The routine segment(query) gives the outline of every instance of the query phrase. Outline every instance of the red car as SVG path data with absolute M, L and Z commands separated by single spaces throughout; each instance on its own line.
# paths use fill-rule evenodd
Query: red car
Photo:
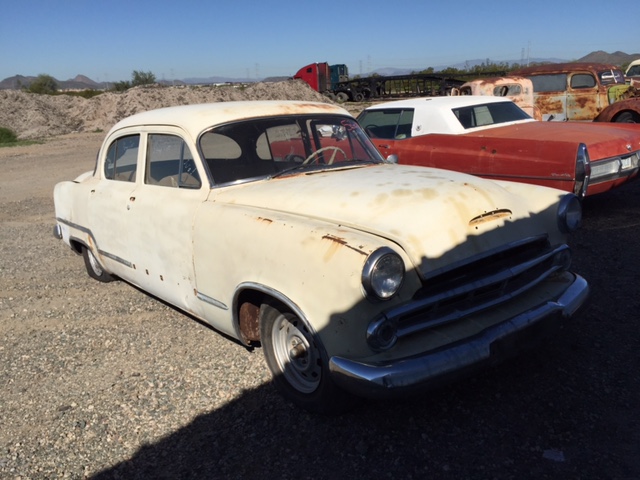
M 449 97 L 419 98 L 384 103 L 369 107 L 359 115 L 358 120 L 384 157 L 395 155 L 399 163 L 435 167 L 458 171 L 493 179 L 515 181 L 551 187 L 571 192 L 581 197 L 607 191 L 637 176 L 640 162 L 640 126 L 633 124 L 554 122 L 536 121 L 510 100 L 502 97 L 478 96 L 453 96 Z

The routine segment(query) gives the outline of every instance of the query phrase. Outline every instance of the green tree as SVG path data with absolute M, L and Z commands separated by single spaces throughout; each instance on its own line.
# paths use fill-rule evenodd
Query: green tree
M 134 86 L 147 85 L 156 83 L 156 77 L 151 71 L 145 72 L 134 70 L 132 74 L 132 78 L 131 85 Z
M 52 76 L 45 74 L 40 74 L 29 86 L 27 90 L 32 93 L 43 94 L 52 94 L 58 91 L 58 85 L 56 81 Z

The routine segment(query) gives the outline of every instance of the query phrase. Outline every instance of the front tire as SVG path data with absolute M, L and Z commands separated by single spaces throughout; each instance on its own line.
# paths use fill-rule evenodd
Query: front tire
M 86 269 L 89 276 L 101 282 L 106 283 L 113 281 L 115 278 L 111 275 L 105 271 L 92 252 L 86 247 L 82 247 L 82 253 Z
M 334 414 L 342 413 L 354 407 L 358 401 L 355 397 L 339 388 L 331 380 L 328 367 L 328 357 L 318 337 L 304 321 L 291 311 L 283 307 L 264 304 L 261 309 L 261 340 L 267 364 L 273 375 L 274 383 L 283 396 L 298 406 L 315 413 Z

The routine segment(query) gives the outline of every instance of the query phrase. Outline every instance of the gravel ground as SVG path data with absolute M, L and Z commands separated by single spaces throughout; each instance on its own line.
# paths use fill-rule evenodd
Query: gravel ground
M 46 144 L 0 150 L 0 350 L 0 479 L 96 478 L 101 479 L 203 478 L 358 479 L 372 478 L 515 479 L 640 479 L 640 405 L 638 311 L 640 212 L 640 182 L 586 201 L 584 228 L 573 238 L 574 268 L 591 282 L 592 296 L 587 308 L 544 346 L 497 368 L 423 396 L 400 402 L 369 402 L 350 414 L 335 418 L 310 415 L 285 403 L 274 390 L 260 350 L 250 351 L 191 318 L 124 283 L 99 284 L 87 276 L 81 259 L 52 237 L 53 211 L 51 192 L 54 184 L 91 168 L 102 135 L 86 133 L 50 138 Z

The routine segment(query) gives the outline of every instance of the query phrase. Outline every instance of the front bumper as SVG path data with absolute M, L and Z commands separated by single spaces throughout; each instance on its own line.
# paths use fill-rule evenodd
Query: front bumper
M 387 398 L 406 394 L 412 391 L 434 386 L 465 374 L 474 369 L 488 364 L 497 362 L 516 353 L 528 343 L 534 343 L 540 335 L 553 328 L 558 326 L 562 319 L 572 316 L 587 299 L 589 291 L 588 282 L 576 274 L 574 280 L 556 301 L 549 301 L 487 329 L 475 336 L 441 349 L 414 356 L 384 362 L 368 363 L 335 356 L 330 359 L 329 365 L 332 377 L 336 384 L 356 395 L 371 398 Z

